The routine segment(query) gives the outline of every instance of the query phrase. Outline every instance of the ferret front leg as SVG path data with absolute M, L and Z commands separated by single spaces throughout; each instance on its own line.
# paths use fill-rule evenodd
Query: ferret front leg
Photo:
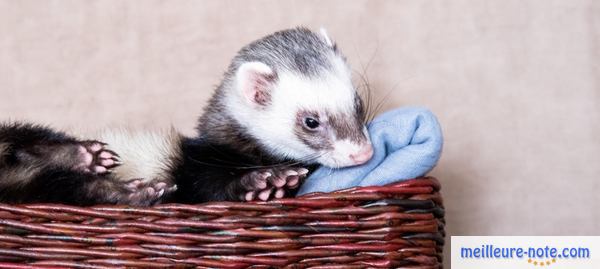
M 228 187 L 228 191 L 232 197 L 236 198 L 242 201 L 247 201 L 260 200 L 265 201 L 274 198 L 282 198 L 289 192 L 297 188 L 308 173 L 308 169 L 301 167 L 274 167 L 272 168 L 268 168 L 256 170 L 244 174 L 240 180 L 232 182 Z

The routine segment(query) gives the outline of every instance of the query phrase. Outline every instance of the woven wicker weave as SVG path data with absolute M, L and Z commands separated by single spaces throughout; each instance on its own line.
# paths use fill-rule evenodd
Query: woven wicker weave
M 99 206 L 86 208 L 51 204 L 13 205 L 0 204 L 0 268 L 308 268 L 441 268 L 441 255 L 444 242 L 444 212 L 441 198 L 438 192 L 440 187 L 436 179 L 428 177 L 393 184 L 382 187 L 360 187 L 329 193 L 310 194 L 298 198 L 248 203 L 221 202 L 196 205 L 168 204 L 147 208 L 138 208 L 118 206 Z

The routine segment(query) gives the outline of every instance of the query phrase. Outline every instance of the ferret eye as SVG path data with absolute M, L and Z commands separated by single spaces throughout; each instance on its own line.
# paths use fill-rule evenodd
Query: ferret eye
M 315 129 L 319 127 L 320 124 L 316 119 L 308 117 L 304 119 L 304 124 L 307 128 L 311 129 Z

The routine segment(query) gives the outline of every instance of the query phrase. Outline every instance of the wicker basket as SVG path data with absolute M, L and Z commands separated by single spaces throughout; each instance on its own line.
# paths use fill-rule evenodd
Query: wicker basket
M 0 268 L 441 268 L 442 248 L 444 241 L 444 214 L 439 183 L 435 178 L 428 177 L 396 183 L 382 187 L 365 187 L 348 189 L 331 193 L 315 193 L 296 198 L 282 199 L 266 202 L 239 203 L 223 202 L 196 205 L 168 204 L 147 208 L 138 208 L 118 206 L 99 206 L 86 208 L 48 204 L 14 205 L 0 204 Z

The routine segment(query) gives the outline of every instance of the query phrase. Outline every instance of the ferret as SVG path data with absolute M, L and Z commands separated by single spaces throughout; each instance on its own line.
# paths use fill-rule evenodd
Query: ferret
M 365 110 L 363 102 L 352 82 L 351 71 L 345 58 L 323 29 L 317 33 L 301 27 L 277 32 L 248 44 L 236 54 L 198 121 L 196 136 L 186 137 L 173 130 L 155 133 L 143 132 L 131 133 L 119 130 L 109 130 L 92 139 L 79 139 L 62 132 L 31 124 L 15 123 L 0 125 L 0 202 L 11 203 L 51 202 L 80 205 L 111 204 L 149 205 L 168 202 L 187 203 L 198 203 L 210 201 L 247 201 L 280 198 L 291 194 L 317 164 L 337 168 L 363 164 L 373 156 L 373 150 L 365 125 Z

